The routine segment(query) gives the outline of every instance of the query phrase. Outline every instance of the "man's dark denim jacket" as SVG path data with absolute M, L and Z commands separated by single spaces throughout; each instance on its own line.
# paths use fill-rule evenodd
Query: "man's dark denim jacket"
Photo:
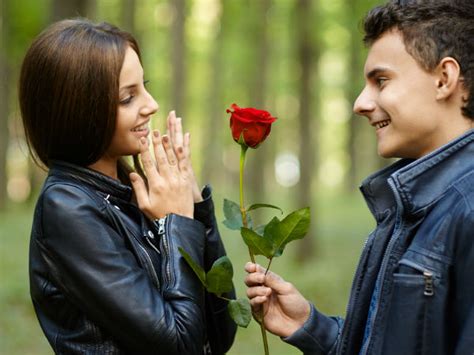
M 42 328 L 56 354 L 210 354 L 223 354 L 231 347 L 237 327 L 227 313 L 227 302 L 205 292 L 198 279 L 177 249 L 182 246 L 206 271 L 225 252 L 217 227 L 209 187 L 203 190 L 204 201 L 195 205 L 194 219 L 171 214 L 157 223 L 150 222 L 132 201 L 132 188 L 101 174 L 85 168 L 57 161 L 50 171 L 36 206 L 30 245 L 30 290 L 36 313 Z M 226 297 L 234 298 L 235 294 L 231 292 Z
M 375 354 L 379 355 L 420 354 L 432 355 L 461 354 L 474 355 L 474 131 L 471 131 L 426 156 L 414 161 L 402 160 L 366 179 L 361 186 L 361 190 L 377 223 L 377 227 L 370 235 L 363 250 L 354 279 L 345 319 L 325 316 L 313 306 L 310 317 L 303 327 L 284 340 L 298 347 L 306 354 Z M 372 297 L 376 301 L 368 319 L 369 307 Z M 366 326 L 370 329 L 364 343 L 364 333 Z

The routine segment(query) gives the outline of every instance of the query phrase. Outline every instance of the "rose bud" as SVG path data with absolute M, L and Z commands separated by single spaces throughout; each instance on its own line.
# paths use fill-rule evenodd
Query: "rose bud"
M 272 124 L 276 119 L 276 117 L 272 117 L 270 113 L 266 111 L 253 108 L 241 108 L 235 103 L 231 105 L 231 109 L 226 110 L 227 113 L 231 113 L 230 122 L 230 126 L 233 138 L 237 143 L 253 148 L 257 148 L 266 138 L 270 134 Z

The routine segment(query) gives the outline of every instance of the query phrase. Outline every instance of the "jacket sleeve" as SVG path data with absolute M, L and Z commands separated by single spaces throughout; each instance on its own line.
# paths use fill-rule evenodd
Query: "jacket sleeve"
M 282 339 L 286 342 L 297 347 L 306 355 L 312 355 L 335 354 L 336 347 L 342 330 L 343 323 L 343 319 L 339 317 L 330 317 L 326 316 L 320 312 L 311 304 L 311 312 L 308 319 L 303 326 L 290 336 Z
M 208 336 L 213 354 L 223 354 L 229 350 L 234 340 L 235 334 L 237 330 L 237 326 L 230 316 L 227 310 L 227 301 L 221 299 L 210 293 L 206 293 L 205 299 L 206 305 L 206 319 Z M 203 198 L 202 202 L 195 204 L 195 219 L 203 223 L 206 230 L 206 245 L 204 255 L 204 265 L 206 272 L 211 268 L 215 260 L 222 256 L 227 255 L 218 229 L 211 192 L 211 188 L 208 184 L 203 190 L 202 194 Z M 230 292 L 222 296 L 235 300 L 235 289 Z
M 202 326 L 204 319 L 204 293 L 200 284 L 177 250 L 179 246 L 184 246 L 194 259 L 202 264 L 206 236 L 204 226 L 195 220 L 175 215 L 170 215 L 168 225 L 170 285 L 160 293 L 143 270 L 126 244 L 126 239 L 110 226 L 103 209 L 107 207 L 96 205 L 91 196 L 77 187 L 64 185 L 55 185 L 45 190 L 42 201 L 42 218 L 43 236 L 36 239 L 44 259 L 51 271 L 52 277 L 58 284 L 68 298 L 92 320 L 101 326 L 126 348 L 138 353 L 144 353 L 153 349 L 168 354 L 202 354 L 204 331 Z
M 454 264 L 455 288 L 452 293 L 456 297 L 451 300 L 454 304 L 455 313 L 453 314 L 456 324 L 454 328 L 458 330 L 458 334 L 455 354 L 472 354 L 474 347 L 474 284 L 472 281 L 472 272 L 474 269 L 474 211 L 469 209 L 468 215 L 463 218 L 461 223 L 457 223 L 460 230 L 457 234 L 457 244 L 455 254 Z

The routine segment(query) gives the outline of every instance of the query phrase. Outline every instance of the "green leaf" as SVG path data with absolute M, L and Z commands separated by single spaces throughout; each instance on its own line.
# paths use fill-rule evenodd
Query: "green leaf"
M 260 225 L 253 230 L 258 234 L 262 236 L 264 235 L 264 231 L 266 227 L 266 224 L 262 224 L 264 225 Z
M 250 304 L 247 298 L 241 298 L 240 299 L 234 300 L 229 301 L 228 306 L 228 310 L 231 317 L 238 326 L 246 328 L 250 322 L 252 316 Z
M 203 285 L 206 287 L 206 276 L 205 272 L 201 266 L 195 262 L 192 258 L 182 247 L 178 247 L 178 249 L 181 254 L 192 269 L 198 277 Z
M 279 207 L 274 205 L 268 204 L 258 203 L 260 204 L 253 204 L 249 207 L 248 207 L 247 211 L 256 210 L 254 209 L 263 208 L 271 208 L 279 210 L 281 213 L 282 214 L 283 214 L 283 210 Z
M 240 205 L 228 199 L 224 199 L 223 209 L 224 215 L 226 219 L 223 222 L 225 226 L 232 230 L 238 230 L 243 226 Z
M 244 241 L 254 255 L 262 255 L 268 258 L 272 258 L 272 247 L 271 240 L 260 235 L 256 233 L 253 230 L 243 227 L 241 229 L 241 235 Z
M 222 293 L 229 292 L 233 289 L 232 276 L 233 278 L 233 269 L 232 264 L 230 260 L 227 256 L 222 256 L 214 262 L 212 266 L 210 271 L 206 274 L 207 286 L 207 290 L 220 296 Z
M 291 213 L 280 222 L 275 224 L 273 219 L 267 226 L 264 233 L 265 238 L 269 238 L 273 247 L 273 256 L 280 256 L 288 243 L 294 240 L 303 238 L 309 230 L 310 222 L 310 207 L 300 209 Z

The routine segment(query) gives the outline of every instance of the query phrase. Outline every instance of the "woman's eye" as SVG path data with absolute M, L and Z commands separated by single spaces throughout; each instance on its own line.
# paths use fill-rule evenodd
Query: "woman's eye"
M 125 105 L 129 104 L 132 100 L 134 97 L 135 96 L 131 95 L 125 99 L 121 100 L 120 103 L 120 104 Z
M 382 87 L 387 80 L 388 79 L 384 77 L 380 77 L 376 79 L 376 83 L 378 87 Z

